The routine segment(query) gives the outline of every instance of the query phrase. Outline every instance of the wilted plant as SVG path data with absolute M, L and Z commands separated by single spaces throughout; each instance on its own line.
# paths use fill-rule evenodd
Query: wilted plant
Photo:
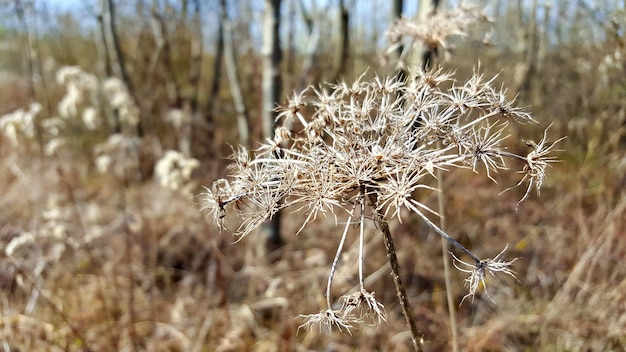
M 427 215 L 440 216 L 420 200 L 416 190 L 436 190 L 431 185 L 437 170 L 447 171 L 457 168 L 468 168 L 478 173 L 481 169 L 487 177 L 494 181 L 500 171 L 507 170 L 507 161 L 521 166 L 521 184 L 528 184 L 523 201 L 533 187 L 538 190 L 546 176 L 545 170 L 555 159 L 550 155 L 558 141 L 548 142 L 545 132 L 540 142 L 525 142 L 530 149 L 528 155 L 520 155 L 507 151 L 505 143 L 509 137 L 507 131 L 512 124 L 534 122 L 530 114 L 506 98 L 506 90 L 493 88 L 493 79 L 487 80 L 477 71 L 464 85 L 454 82 L 452 73 L 437 71 L 420 72 L 406 83 L 394 78 L 375 78 L 366 81 L 363 76 L 351 85 L 343 84 L 308 89 L 294 96 L 279 109 L 279 123 L 273 140 L 269 140 L 253 153 L 241 147 L 235 152 L 230 169 L 230 178 L 217 180 L 203 195 L 203 208 L 220 229 L 231 231 L 240 238 L 246 236 L 281 209 L 289 207 L 302 214 L 304 219 L 298 232 L 320 215 L 334 217 L 336 223 L 344 225 L 337 252 L 331 268 L 326 291 L 327 305 L 320 313 L 306 316 L 305 328 L 317 324 L 347 331 L 365 315 L 372 315 L 377 321 L 386 319 L 383 307 L 364 286 L 363 264 L 365 259 L 363 248 L 365 223 L 371 219 L 382 232 L 400 298 L 405 296 L 399 275 L 399 270 L 387 221 L 394 217 L 401 221 L 406 210 L 418 216 L 435 231 L 471 259 L 471 263 L 459 262 L 470 266 L 466 281 L 469 291 L 466 297 L 473 297 L 487 273 L 515 275 L 510 266 L 514 260 L 506 261 L 502 251 L 493 259 L 481 259 L 439 228 Z M 330 302 L 333 276 L 347 236 L 354 225 L 359 229 L 359 255 L 358 260 L 360 291 L 344 298 L 342 307 L 336 310 Z M 408 301 L 401 302 L 416 345 L 417 332 L 408 312 Z M 232 218 L 240 220 L 233 227 Z
M 83 120 L 90 130 L 97 128 L 98 121 L 93 118 L 93 105 L 97 100 L 97 95 L 99 87 L 98 78 L 94 75 L 86 72 L 78 66 L 63 66 L 56 72 L 56 82 L 60 85 L 65 87 L 66 93 L 59 103 L 58 108 L 59 115 L 63 118 L 71 118 L 78 117 L 80 108 L 85 106 L 86 114 L 83 114 Z
M 389 43 L 386 53 L 388 55 L 402 47 L 400 56 L 396 58 L 396 66 L 403 69 L 407 69 L 407 56 L 415 51 L 415 45 L 420 44 L 429 49 L 437 51 L 441 49 L 445 55 L 453 49 L 450 43 L 451 37 L 467 37 L 471 36 L 470 27 L 482 22 L 486 23 L 491 21 L 479 7 L 460 5 L 452 9 L 435 11 L 436 12 L 417 20 L 413 18 L 402 17 L 394 21 L 389 27 L 385 34 Z M 490 38 L 493 32 L 487 32 L 481 41 L 485 44 L 490 44 Z
M 188 193 L 189 183 L 193 171 L 199 167 L 199 162 L 197 159 L 185 157 L 182 153 L 173 150 L 169 150 L 165 152 L 163 157 L 157 161 L 154 169 L 155 177 L 161 186 L 174 190 L 180 190 L 184 193 Z
M 35 134 L 35 125 L 34 120 L 41 110 L 41 105 L 38 103 L 31 103 L 28 110 L 18 109 L 10 113 L 0 116 L 0 134 L 4 135 L 15 148 L 19 143 L 18 136 L 22 136 L 28 139 L 32 139 Z

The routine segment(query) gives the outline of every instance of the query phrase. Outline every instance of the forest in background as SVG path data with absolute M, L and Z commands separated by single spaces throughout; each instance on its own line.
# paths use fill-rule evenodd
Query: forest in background
M 359 77 L 396 76 L 401 62 L 410 74 L 419 68 L 419 58 L 398 56 L 385 33 L 399 15 L 423 21 L 417 2 L 336 0 L 320 1 L 275 0 L 85 1 L 66 11 L 55 9 L 56 2 L 15 0 L 0 2 L 0 344 L 3 350 L 251 351 L 409 351 L 412 347 L 393 286 L 382 239 L 373 228 L 365 237 L 367 282 L 387 311 L 387 322 L 351 330 L 351 334 L 301 329 L 300 314 L 317 314 L 340 232 L 331 218 L 318 220 L 294 237 L 302 221 L 287 210 L 281 215 L 274 244 L 266 234 L 253 234 L 240 240 L 215 228 L 200 209 L 202 187 L 227 174 L 228 158 L 240 144 L 253 149 L 272 136 L 273 108 L 300 90 L 326 82 L 349 85 Z M 582 0 L 475 1 L 478 15 L 464 27 L 437 39 L 432 64 L 455 73 L 454 79 L 463 83 L 478 69 L 530 113 L 538 123 L 515 126 L 508 133 L 520 141 L 515 150 L 527 148 L 521 139 L 540 139 L 545 128 L 551 141 L 567 136 L 558 146 L 560 163 L 551 164 L 540 195 L 534 193 L 516 210 L 524 188 L 500 193 L 518 182 L 515 175 L 502 175 L 497 182 L 473 176 L 472 170 L 456 170 L 443 178 L 446 230 L 465 246 L 484 257 L 498 253 L 508 244 L 517 278 L 490 279 L 489 296 L 483 291 L 459 305 L 465 294 L 464 274 L 452 269 L 452 285 L 446 287 L 440 240 L 417 217 L 391 223 L 407 292 L 426 351 L 626 351 L 626 234 L 626 2 Z M 356 268 L 339 263 L 335 286 L 346 292 L 355 285 Z M 266 3 L 279 4 L 278 21 L 268 27 Z M 345 257 L 357 257 L 356 239 L 349 237 Z M 437 12 L 453 11 L 460 4 L 443 1 Z M 454 294 L 452 324 L 445 292 Z M 429 193 L 422 202 L 436 208 L 437 196 Z M 270 30 L 276 30 L 278 42 L 266 42 Z

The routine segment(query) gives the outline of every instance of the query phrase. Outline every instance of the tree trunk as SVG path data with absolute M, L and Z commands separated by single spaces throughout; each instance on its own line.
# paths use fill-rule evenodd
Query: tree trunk
M 281 82 L 280 65 L 282 57 L 279 38 L 280 4 L 282 0 L 265 0 L 265 11 L 263 27 L 263 46 L 262 50 L 263 60 L 263 67 L 262 90 L 263 95 L 262 104 L 262 114 L 263 136 L 266 138 L 273 138 L 274 130 L 274 121 L 276 104 L 279 100 L 281 92 Z
M 122 52 L 121 45 L 118 34 L 117 30 L 114 0 L 106 0 L 108 6 L 107 13 L 111 36 L 111 39 L 118 66 L 120 76 L 124 82 L 132 96 L 135 96 L 135 92 L 134 85 L 132 81 L 128 72 L 124 56 Z
M 421 44 L 421 49 L 419 54 L 416 47 L 416 54 L 419 55 L 414 55 L 414 60 L 417 65 L 423 70 L 427 70 L 431 68 L 434 64 L 434 62 L 437 58 L 438 54 L 438 48 L 436 47 Z M 441 1 L 439 0 L 421 0 L 420 3 L 418 15 L 418 20 L 423 21 L 436 13 L 440 5 Z
M 349 46 L 350 40 L 349 33 L 350 35 L 349 26 L 349 11 L 345 4 L 344 0 L 339 0 L 340 26 L 340 47 L 338 53 L 337 64 L 337 68 L 335 72 L 334 79 L 335 82 L 339 81 L 344 74 L 346 70 L 349 51 Z
M 166 85 L 170 104 L 179 108 L 181 107 L 182 103 L 179 85 L 176 78 L 169 35 L 164 16 L 159 13 L 157 0 L 154 0 L 152 6 L 151 13 L 152 11 L 153 31 L 154 39 L 160 49 L 162 49 L 162 56 L 165 67 L 165 74 L 168 78 Z
M 113 47 L 113 53 L 115 56 L 117 63 L 117 67 L 120 75 L 127 88 L 130 95 L 134 101 L 135 105 L 139 108 L 140 114 L 139 122 L 136 127 L 137 135 L 141 137 L 143 136 L 143 131 L 141 118 L 142 112 L 141 105 L 137 96 L 136 90 L 127 68 L 125 58 L 123 54 L 117 30 L 114 0 L 102 0 L 106 2 L 106 8 L 105 17 L 108 21 L 111 37 L 111 43 Z
M 537 0 L 532 0 L 531 10 L 529 16 L 529 20 L 525 30 L 525 55 L 526 65 L 525 74 L 520 89 L 520 93 L 521 97 L 529 100 L 533 99 L 534 80 L 537 71 L 538 53 L 538 32 L 536 15 L 537 17 L 537 7 L 538 5 Z
M 237 115 L 237 124 L 240 142 L 241 145 L 248 147 L 249 141 L 249 119 L 237 73 L 237 67 L 234 50 L 232 35 L 232 25 L 228 16 L 225 0 L 220 1 L 221 22 L 223 41 L 224 60 L 232 97 Z
M 202 72 L 202 55 L 203 47 L 202 43 L 203 39 L 202 33 L 201 10 L 200 0 L 193 0 L 194 10 L 190 31 L 191 32 L 190 49 L 191 60 L 189 70 L 189 83 L 191 87 L 190 105 L 192 116 L 196 114 L 198 110 L 198 98 L 199 84 Z
M 99 62 L 99 71 L 103 78 L 107 78 L 113 75 L 110 62 L 110 58 L 109 45 L 107 40 L 105 23 L 104 18 L 104 9 L 102 9 L 102 12 L 97 15 L 97 18 L 99 30 L 99 40 L 97 42 L 98 58 L 100 58 L 104 61 Z
M 207 122 L 212 125 L 213 122 L 213 118 L 215 103 L 217 100 L 219 92 L 219 84 L 221 79 L 222 63 L 222 58 L 224 54 L 224 24 L 226 7 L 225 0 L 220 0 L 220 21 L 218 21 L 218 32 L 216 52 L 213 68 L 213 73 L 214 75 L 211 82 L 209 93 L 209 99 L 207 103 Z
M 296 21 L 296 12 L 295 5 L 297 0 L 288 0 L 287 4 L 288 10 L 286 22 L 287 26 L 286 30 L 287 34 L 286 55 L 284 89 L 290 93 L 296 86 L 298 84 L 295 78 L 295 72 L 296 50 L 294 43 L 295 43 L 295 33 L 297 28 L 295 23 Z
M 104 60 L 99 65 L 100 71 L 103 80 L 114 76 L 113 68 L 111 63 L 110 42 L 108 38 L 108 25 L 109 19 L 106 0 L 101 0 L 100 7 L 101 12 L 96 16 L 99 24 L 99 31 L 100 39 L 97 46 L 99 53 L 98 58 L 102 58 Z M 113 121 L 113 133 L 121 133 L 121 123 L 118 114 L 113 113 L 108 105 L 105 104 L 100 106 L 102 112 L 106 117 L 106 121 Z M 101 95 L 98 99 L 102 99 Z
M 263 134 L 264 138 L 272 139 L 274 135 L 274 124 L 276 113 L 274 110 L 281 93 L 281 82 L 280 65 L 282 58 L 279 36 L 280 12 L 281 0 L 265 0 L 265 9 L 263 27 L 263 44 L 262 53 L 263 57 L 262 100 L 262 120 Z M 263 231 L 266 236 L 266 249 L 269 251 L 279 247 L 282 243 L 282 239 L 280 231 L 280 211 L 272 219 L 265 224 Z
M 31 104 L 38 100 L 36 88 L 37 73 L 35 71 L 35 66 L 39 67 L 39 76 L 41 76 L 41 80 L 45 85 L 45 80 L 44 75 L 41 69 L 41 64 L 37 65 L 37 60 L 39 60 L 35 46 L 34 29 L 29 24 L 26 13 L 29 6 L 32 11 L 32 5 L 24 4 L 18 0 L 16 3 L 16 10 L 19 22 L 23 28 L 24 34 L 23 42 L 24 48 L 24 55 L 28 80 L 28 91 Z M 42 134 L 39 125 L 37 117 L 35 117 L 34 125 L 35 129 L 35 135 L 40 152 L 43 152 L 44 144 Z M 49 100 L 46 96 L 46 105 L 48 116 L 50 115 L 51 111 L 49 104 Z M 43 90 L 43 94 L 47 95 L 47 90 L 44 84 Z
M 400 44 L 396 49 L 393 55 L 393 59 L 396 63 L 396 74 L 398 75 L 398 79 L 402 81 L 406 81 L 408 74 L 405 63 L 403 63 L 403 56 L 404 46 Z M 403 0 L 393 0 L 392 14 L 391 21 L 393 22 L 400 19 L 402 17 L 404 4 Z
M 188 156 L 192 156 L 192 147 L 194 136 L 192 132 L 192 127 L 197 120 L 198 112 L 198 104 L 199 84 L 202 72 L 202 51 L 203 47 L 202 42 L 203 37 L 202 34 L 201 9 L 200 0 L 193 0 L 193 15 L 189 29 L 190 41 L 190 62 L 189 66 L 188 79 L 190 90 L 190 94 L 184 106 L 184 110 L 189 110 L 189 121 L 182 127 L 181 136 L 179 143 L 181 152 Z M 184 11 L 183 15 L 187 14 Z
M 307 43 L 303 56 L 300 81 L 298 89 L 299 90 L 305 89 L 306 86 L 317 83 L 317 79 L 314 75 L 313 70 L 316 62 L 315 57 L 319 43 L 322 29 L 321 28 L 322 23 L 318 13 L 315 8 L 312 13 L 307 11 L 303 3 L 301 3 L 302 17 L 306 25 L 308 34 Z

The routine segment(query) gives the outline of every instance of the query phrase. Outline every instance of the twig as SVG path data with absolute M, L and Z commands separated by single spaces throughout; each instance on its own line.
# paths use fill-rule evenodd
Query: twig
M 412 312 L 400 274 L 400 266 L 396 254 L 395 248 L 388 224 L 384 219 L 380 210 L 377 210 L 375 215 L 376 217 L 376 222 L 381 231 L 387 252 L 387 256 L 392 270 L 392 274 L 399 302 L 401 306 L 404 317 L 409 328 L 414 349 L 419 352 L 424 351 L 422 343 L 423 339 L 423 334 L 417 327 L 411 313 Z M 376 204 L 375 200 L 376 196 L 375 193 L 370 193 L 370 199 Z

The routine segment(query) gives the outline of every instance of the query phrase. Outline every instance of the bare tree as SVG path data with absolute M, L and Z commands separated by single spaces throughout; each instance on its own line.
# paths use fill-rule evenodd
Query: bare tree
M 210 84 L 209 93 L 209 97 L 206 108 L 206 121 L 209 125 L 213 124 L 214 109 L 216 104 L 219 92 L 219 84 L 221 79 L 222 63 L 222 58 L 224 54 L 224 17 L 226 9 L 225 0 L 220 0 L 220 18 L 218 22 L 218 29 L 216 50 L 214 63 L 213 66 L 213 77 Z
M 350 14 L 348 8 L 345 3 L 345 0 L 339 0 L 339 16 L 340 38 L 340 46 L 338 51 L 337 60 L 337 67 L 334 76 L 334 81 L 339 81 L 342 75 L 344 75 L 346 70 L 349 52 L 350 35 L 350 24 L 349 22 L 350 18 Z
M 98 54 L 97 68 L 101 79 L 103 80 L 106 78 L 113 76 L 112 66 L 111 62 L 110 45 L 107 33 L 107 25 L 105 21 L 106 7 L 105 1 L 102 1 L 100 5 L 100 12 L 96 14 L 96 20 L 98 24 L 98 32 L 95 36 L 94 40 Z M 118 134 L 121 130 L 121 125 L 118 116 L 111 111 L 107 104 L 104 104 L 100 106 L 100 112 L 106 116 L 106 121 L 113 121 L 113 132 Z
M 308 35 L 306 48 L 303 54 L 304 56 L 302 63 L 300 82 L 299 89 L 302 89 L 308 85 L 318 80 L 314 77 L 315 55 L 318 49 L 321 33 L 321 29 L 323 17 L 319 15 L 320 13 L 317 9 L 315 3 L 313 3 L 313 9 L 309 11 L 301 0 L 300 4 L 301 14 L 306 26 Z M 321 13 L 325 13 L 324 9 Z
M 421 53 L 417 52 L 415 56 L 414 62 L 419 64 L 419 65 L 423 70 L 427 70 L 432 67 L 436 58 L 438 54 L 438 47 L 431 45 L 421 44 Z M 436 14 L 440 5 L 441 0 L 422 0 L 419 7 L 418 18 L 421 21 L 425 21 L 425 19 Z
M 295 70 L 296 52 L 295 45 L 296 19 L 296 0 L 287 0 L 287 11 L 286 30 L 287 34 L 286 53 L 285 74 L 284 87 L 286 91 L 291 91 L 297 84 L 294 78 L 295 76 Z
M 100 13 L 96 14 L 96 19 L 98 23 L 99 33 L 99 37 L 96 41 L 96 47 L 98 51 L 98 58 L 100 59 L 98 63 L 98 67 L 100 74 L 104 77 L 111 77 L 113 74 L 111 66 L 109 48 L 110 44 L 108 43 L 106 25 L 104 19 L 105 11 L 104 0 L 101 4 L 101 8 Z
M 401 61 L 402 54 L 404 50 L 404 46 L 398 42 L 398 45 L 394 52 L 394 58 L 393 60 L 397 62 L 396 66 L 396 70 L 400 80 L 405 81 L 408 74 L 406 66 L 402 64 L 402 59 Z M 393 0 L 392 15 L 391 22 L 398 20 L 402 17 L 404 4 L 403 0 Z
M 539 40 L 537 18 L 537 12 L 538 4 L 537 0 L 532 0 L 527 26 L 525 26 L 525 41 L 523 42 L 525 51 L 526 61 L 525 73 L 520 88 L 520 93 L 523 97 L 532 98 L 534 86 L 534 79 L 538 70 Z
M 113 47 L 113 53 L 115 56 L 117 63 L 117 69 L 119 70 L 119 74 L 127 87 L 132 96 L 135 96 L 135 91 L 133 82 L 128 71 L 124 55 L 122 51 L 121 45 L 116 23 L 116 14 L 114 0 L 103 0 L 106 4 L 106 11 L 105 18 L 107 19 L 111 37 L 111 43 Z
M 108 28 L 110 35 L 110 41 L 113 49 L 112 53 L 115 57 L 117 73 L 121 78 L 126 86 L 135 104 L 141 109 L 141 105 L 137 96 L 137 92 L 134 85 L 127 68 L 125 56 L 123 54 L 118 32 L 116 21 L 116 14 L 114 0 L 102 0 L 103 18 L 103 22 Z M 143 129 L 141 120 L 141 116 L 139 122 L 136 127 L 138 136 L 143 136 Z
M 172 55 L 172 47 L 166 21 L 163 14 L 159 12 L 157 0 L 154 0 L 151 8 L 153 36 L 157 44 L 157 52 L 162 55 L 155 54 L 161 57 L 165 66 L 165 73 L 168 77 L 166 85 L 169 101 L 175 106 L 181 106 L 181 97 L 180 88 L 175 74 L 174 63 Z
M 220 18 L 222 35 L 223 37 L 222 42 L 224 54 L 224 58 L 231 94 L 237 115 L 237 122 L 240 144 L 247 147 L 249 139 L 249 119 L 237 72 L 237 66 L 234 49 L 232 34 L 232 25 L 227 13 L 226 0 L 220 0 Z M 213 88 L 217 89 L 217 83 L 214 77 Z M 212 91 L 212 95 L 217 93 Z M 216 71 L 215 75 L 220 74 Z M 218 57 L 215 61 L 219 61 Z
M 262 118 L 263 136 L 267 139 L 273 139 L 274 135 L 274 122 L 277 114 L 275 108 L 280 96 L 282 87 L 280 65 L 282 58 L 279 36 L 280 14 L 281 0 L 265 0 L 265 5 L 263 27 L 263 44 L 262 53 L 263 57 L 262 100 Z M 263 227 L 267 242 L 267 249 L 276 248 L 282 244 L 282 239 L 280 231 L 280 211 Z
M 34 4 L 32 2 L 17 0 L 15 2 L 15 8 L 19 21 L 24 33 L 23 42 L 26 71 L 28 78 L 28 92 L 31 103 L 37 101 L 36 80 L 36 76 L 41 76 L 41 83 L 43 86 L 43 98 L 45 98 L 47 111 L 49 116 L 51 110 L 49 104 L 49 100 L 47 96 L 48 92 L 46 85 L 46 81 L 43 75 L 41 61 L 38 52 L 36 42 L 36 26 L 28 21 L 27 12 L 32 12 Z M 43 145 L 42 135 L 38 123 L 35 123 L 35 136 L 38 142 L 38 146 L 42 151 Z M 39 75 L 35 72 L 39 70 Z
M 193 0 L 193 16 L 191 20 L 190 39 L 190 50 L 191 54 L 189 70 L 189 84 L 191 88 L 190 107 L 192 115 L 196 114 L 198 110 L 198 102 L 199 84 L 202 72 L 202 55 L 203 49 L 201 11 L 201 4 L 200 0 Z
M 200 0 L 193 0 L 193 14 L 191 18 L 189 32 L 190 58 L 188 74 L 188 83 L 190 92 L 186 102 L 184 104 L 184 109 L 189 111 L 189 120 L 182 129 L 182 138 L 180 142 L 180 150 L 188 156 L 192 156 L 191 144 L 192 146 L 194 135 L 192 132 L 192 126 L 198 119 L 198 105 L 199 85 L 202 73 L 203 44 L 201 13 L 201 4 Z
M 31 101 L 37 101 L 34 81 L 35 71 L 33 40 L 32 30 L 26 18 L 26 8 L 33 5 L 29 3 L 25 4 L 23 1 L 17 0 L 15 2 L 15 10 L 19 21 L 24 33 L 23 39 L 24 49 L 24 53 L 26 73 L 29 78 L 28 81 L 28 91 Z

